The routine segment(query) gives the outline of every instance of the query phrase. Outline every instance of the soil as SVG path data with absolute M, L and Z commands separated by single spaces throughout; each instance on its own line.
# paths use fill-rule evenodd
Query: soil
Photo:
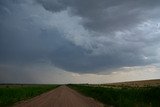
M 66 86 L 61 86 L 51 91 L 40 95 L 29 100 L 20 102 L 13 106 L 16 107 L 101 107 L 105 106 L 101 103 L 97 101 L 92 98 L 84 96 L 72 89 Z

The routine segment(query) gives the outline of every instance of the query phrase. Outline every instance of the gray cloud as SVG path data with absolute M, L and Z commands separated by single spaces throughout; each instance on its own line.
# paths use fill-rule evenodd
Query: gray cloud
M 44 6 L 44 8 L 50 11 L 56 11 L 58 7 L 59 9 L 59 11 L 65 9 L 63 8 L 69 7 L 71 8 L 72 14 L 78 15 L 84 18 L 85 19 L 83 25 L 88 29 L 100 32 L 106 32 L 110 31 L 121 30 L 130 29 L 130 27 L 134 26 L 139 23 L 141 23 L 141 21 L 148 20 L 149 17 L 147 13 L 150 9 L 153 9 L 159 6 L 160 2 L 157 0 L 152 1 L 148 0 L 133 0 L 135 1 L 129 0 L 124 0 L 120 1 L 114 0 L 99 0 L 101 1 L 93 0 L 89 0 L 85 1 L 79 0 L 66 0 L 68 1 L 60 0 L 45 0 L 47 1 L 41 0 L 37 0 L 38 2 Z M 60 5 L 55 5 L 58 3 Z
M 43 63 L 52 65 L 67 71 L 82 73 L 96 73 L 104 70 L 108 72 L 111 70 L 123 67 L 141 66 L 150 64 L 159 63 L 159 56 L 160 58 L 159 49 L 160 44 L 159 42 L 160 38 L 159 36 L 160 32 L 159 27 L 160 20 L 158 16 L 159 8 L 159 1 L 140 0 L 135 1 L 127 0 L 120 1 L 112 0 L 84 0 L 86 1 L 74 0 L 30 0 L 32 1 L 24 0 L 25 1 L 17 0 L 1 0 L 0 3 L 0 24 L 0 64 L 11 65 L 33 65 L 38 66 L 37 63 Z M 2 68 L 1 71 L 12 71 L 12 67 Z M 25 69 L 23 75 L 28 71 Z M 14 71 L 16 71 L 17 67 Z
M 42 4 L 42 6 L 46 9 L 51 11 L 56 12 L 66 9 L 67 6 L 63 3 L 61 2 L 63 1 L 57 0 L 47 0 L 49 1 L 41 0 L 35 0 L 38 2 L 41 4 Z

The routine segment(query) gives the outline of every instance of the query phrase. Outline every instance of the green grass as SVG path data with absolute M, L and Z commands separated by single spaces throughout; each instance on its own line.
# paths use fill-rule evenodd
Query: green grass
M 19 101 L 28 99 L 41 94 L 48 91 L 53 89 L 57 87 L 57 85 L 8 85 L 2 86 L 1 84 L 0 89 L 0 107 L 4 106 L 8 106 L 12 105 L 17 102 Z
M 67 85 L 70 87 L 74 89 L 87 96 L 89 96 L 107 105 L 113 105 L 115 107 L 160 107 L 160 86 L 154 87 L 136 88 L 111 88 L 97 87 L 81 85 Z

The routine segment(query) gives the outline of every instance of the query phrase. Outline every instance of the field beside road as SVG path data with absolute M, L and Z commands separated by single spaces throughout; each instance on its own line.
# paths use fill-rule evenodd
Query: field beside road
M 7 106 L 9 106 L 19 101 L 25 100 L 41 94 L 48 91 L 53 89 L 57 87 L 57 85 L 31 85 L 27 84 L 29 85 L 19 84 L 1 84 L 0 87 L 0 107 Z
M 105 104 L 105 107 L 160 107 L 160 89 L 159 80 L 148 80 L 144 81 L 140 81 L 124 82 L 119 83 L 101 84 L 73 84 L 58 86 L 60 85 L 37 85 L 31 84 L 33 85 L 15 84 L 4 84 L 0 85 L 0 107 L 6 106 L 23 107 L 36 107 L 34 106 L 41 107 L 103 107 Z
M 144 85 L 142 86 L 142 82 L 143 83 L 147 84 L 148 81 L 151 81 L 149 80 L 145 81 L 141 81 L 143 82 L 138 81 L 139 84 L 140 82 L 141 83 L 140 86 L 135 86 L 131 85 L 137 83 L 137 81 L 135 83 L 135 81 L 127 83 L 127 82 L 120 83 L 106 84 L 98 84 L 94 85 L 86 84 L 82 84 L 80 85 L 76 84 L 67 85 L 71 88 L 76 90 L 81 93 L 85 95 L 93 98 L 101 102 L 106 105 L 106 106 L 111 105 L 114 107 L 160 107 L 160 85 L 159 85 L 156 83 L 158 85 L 152 85 L 156 82 L 154 80 L 151 80 L 152 82 L 153 84 L 152 84 L 149 82 L 150 85 Z
M 117 87 L 151 87 L 152 86 L 153 87 L 160 86 L 160 79 L 154 79 L 152 80 L 147 80 L 135 81 L 121 82 L 114 83 L 102 84 L 98 84 L 101 86 L 105 86 L 108 87 L 106 86 Z

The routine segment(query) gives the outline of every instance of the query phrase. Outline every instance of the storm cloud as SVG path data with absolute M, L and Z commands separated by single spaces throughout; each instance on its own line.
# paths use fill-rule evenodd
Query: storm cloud
M 47 0 L 1 0 L 0 3 L 0 65 L 1 69 L 0 75 L 3 75 L 4 71 L 4 64 L 7 68 L 6 72 L 10 71 L 8 65 L 21 66 L 22 76 L 27 72 L 25 66 L 30 65 L 37 66 L 37 63 L 48 65 L 67 71 L 77 73 L 98 73 L 103 71 L 107 72 L 111 72 L 115 69 L 118 69 L 124 67 L 145 66 L 153 64 L 157 66 L 160 62 L 160 53 L 159 55 L 160 47 L 160 15 L 158 14 L 160 11 L 160 0 L 122 0 L 120 1 L 114 0 Z M 20 73 L 20 70 L 16 71 Z
M 68 0 L 67 1 L 61 0 L 37 0 L 45 9 L 53 12 L 57 11 L 61 11 L 67 8 L 71 8 L 71 12 L 73 15 L 77 15 L 83 17 L 84 21 L 82 24 L 88 29 L 100 32 L 105 32 L 121 30 L 128 30 L 138 24 L 148 20 L 156 16 L 150 15 L 153 14 L 154 9 L 156 9 L 159 7 L 160 1 L 156 0 L 152 1 L 146 0 L 148 1 L 142 0 L 134 0 L 136 1 L 128 0 L 124 0 L 120 1 L 114 0 L 99 0 L 101 1 L 93 0 Z M 157 14 L 156 12 L 155 15 Z

